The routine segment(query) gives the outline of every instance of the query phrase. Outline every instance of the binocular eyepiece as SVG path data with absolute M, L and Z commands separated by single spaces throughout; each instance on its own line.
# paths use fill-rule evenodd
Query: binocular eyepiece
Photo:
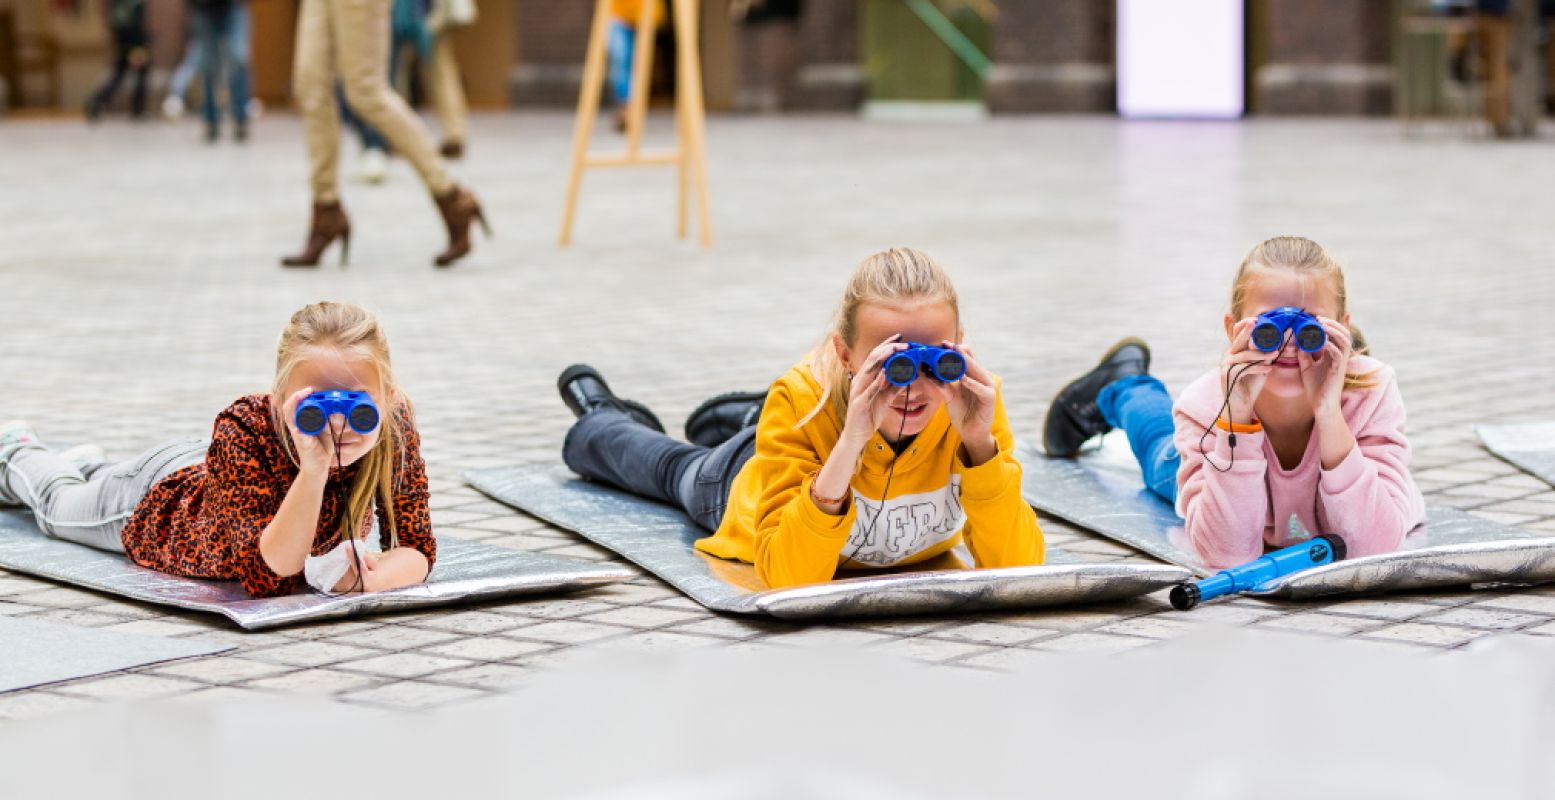
M 370 395 L 365 392 L 333 390 L 313 393 L 298 403 L 295 413 L 295 422 L 298 429 L 306 435 L 320 435 L 327 426 L 329 418 L 337 414 L 343 415 L 351 429 L 360 434 L 366 434 L 376 429 L 380 422 L 380 415 L 377 407 Z
M 1302 352 L 1313 353 L 1322 350 L 1327 340 L 1326 330 L 1314 316 L 1298 308 L 1286 306 L 1262 313 L 1257 317 L 1250 336 L 1253 346 L 1263 352 L 1275 352 L 1284 346 L 1286 331 L 1293 331 L 1295 344 Z
M 945 384 L 960 380 L 966 372 L 965 358 L 957 351 L 908 341 L 907 348 L 888 357 L 883 363 L 882 368 L 889 383 L 899 387 L 905 387 L 916 381 L 920 374 L 926 373 Z

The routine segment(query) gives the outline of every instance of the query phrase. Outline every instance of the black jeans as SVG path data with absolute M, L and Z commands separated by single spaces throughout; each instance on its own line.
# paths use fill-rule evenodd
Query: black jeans
M 748 427 L 717 447 L 709 448 L 682 442 L 641 424 L 617 409 L 602 407 L 583 415 L 568 432 L 563 447 L 563 461 L 577 474 L 641 496 L 680 507 L 702 528 L 714 532 L 720 524 L 734 478 L 755 451 L 755 427 Z
M 149 61 L 142 61 L 139 66 L 131 65 L 132 55 L 136 50 L 145 50 L 144 45 L 118 43 L 116 46 L 112 71 L 109 77 L 93 94 L 89 102 L 89 112 L 95 116 L 100 113 L 116 94 L 127 73 L 134 72 L 134 83 L 131 104 L 131 114 L 135 117 L 141 117 L 145 114 Z

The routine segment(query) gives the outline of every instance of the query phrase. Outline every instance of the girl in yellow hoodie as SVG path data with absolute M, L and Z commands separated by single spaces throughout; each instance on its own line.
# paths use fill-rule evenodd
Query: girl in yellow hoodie
M 965 543 L 980 568 L 1042 564 L 1045 546 L 1034 512 L 1021 496 L 1021 470 L 996 376 L 986 370 L 964 344 L 956 292 L 944 270 L 925 253 L 897 248 L 869 257 L 856 268 L 844 293 L 832 331 L 819 346 L 772 385 L 763 404 L 759 396 L 719 397 L 694 413 L 686 428 L 695 444 L 671 439 L 648 408 L 614 395 L 598 372 L 584 364 L 567 368 L 558 381 L 563 399 L 579 418 L 564 442 L 563 460 L 579 475 L 681 507 L 713 535 L 695 544 L 711 555 L 753 563 L 764 583 L 773 588 L 829 581 L 839 569 L 898 567 L 926 560 Z M 908 341 L 959 351 L 967 366 L 961 379 L 943 383 L 926 371 L 904 387 L 888 382 L 882 366 L 892 354 L 908 349 Z M 756 418 L 760 420 L 724 439 L 741 421 Z

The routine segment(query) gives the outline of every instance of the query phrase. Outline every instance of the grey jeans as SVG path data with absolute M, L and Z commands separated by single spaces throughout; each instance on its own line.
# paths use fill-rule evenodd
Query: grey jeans
M 700 527 L 715 532 L 721 521 L 735 476 L 754 453 L 756 427 L 748 427 L 717 447 L 709 448 L 683 442 L 642 425 L 618 410 L 603 406 L 584 415 L 570 428 L 563 446 L 563 461 L 577 474 L 648 498 L 668 503 L 685 510 Z
M 103 465 L 84 473 L 79 466 L 42 447 L 23 446 L 0 463 L 0 501 L 30 507 L 41 530 L 57 538 L 113 552 L 123 552 L 120 533 L 142 499 L 156 483 L 177 470 L 203 461 L 208 443 L 197 439 L 177 439 L 162 444 L 133 459 L 116 464 Z

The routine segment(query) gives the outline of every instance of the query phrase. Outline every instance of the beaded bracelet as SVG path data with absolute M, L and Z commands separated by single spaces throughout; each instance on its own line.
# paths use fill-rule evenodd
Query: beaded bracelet
M 829 506 L 840 505 L 846 500 L 849 495 L 848 493 L 836 498 L 828 498 L 820 496 L 816 493 L 814 480 L 810 487 L 810 495 L 813 501 L 819 506 Z

